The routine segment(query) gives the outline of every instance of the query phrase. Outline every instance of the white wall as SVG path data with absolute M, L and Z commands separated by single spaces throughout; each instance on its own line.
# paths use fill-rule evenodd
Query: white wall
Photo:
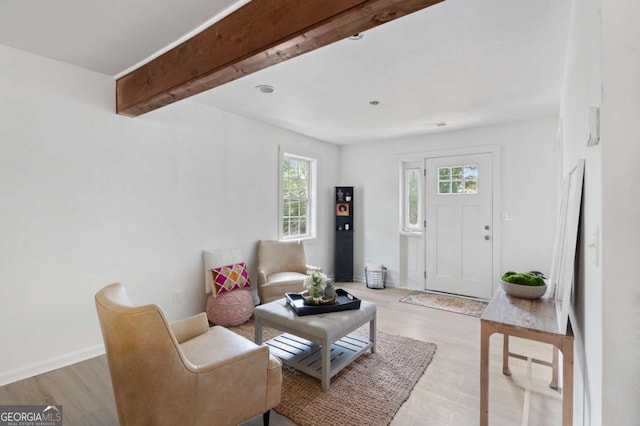
M 399 165 L 402 160 L 414 156 L 411 153 L 496 145 L 501 149 L 502 186 L 501 193 L 503 211 L 512 211 L 513 221 L 502 223 L 502 241 L 501 268 L 549 271 L 556 224 L 557 118 L 542 118 L 502 125 L 409 138 L 378 143 L 342 147 L 342 183 L 356 186 L 355 237 L 354 259 L 356 276 L 362 277 L 365 261 L 382 262 L 389 268 L 388 285 L 403 286 L 398 282 L 399 272 L 400 235 L 398 190 L 399 186 Z M 504 271 L 494 271 L 496 276 Z
M 640 114 L 640 27 L 636 21 L 640 13 L 640 3 L 636 0 L 602 0 L 602 180 L 603 215 L 602 222 L 602 255 L 603 373 L 602 386 L 603 398 L 602 417 L 604 425 L 637 425 L 640 419 L 640 280 L 628 277 L 636 274 L 640 257 L 640 198 L 636 181 L 640 156 L 640 130 L 638 126 Z
M 104 350 L 92 296 L 104 285 L 118 281 L 127 285 L 134 302 L 160 304 L 171 321 L 204 310 L 202 249 L 220 247 L 241 247 L 255 279 L 255 250 L 256 240 L 277 238 L 277 204 L 278 144 L 288 151 L 319 159 L 319 205 L 332 205 L 332 189 L 339 173 L 338 147 L 228 114 L 187 100 L 134 119 L 114 114 L 114 81 L 110 77 L 0 46 L 0 289 L 0 337 L 3 349 L 0 353 L 0 385 L 95 355 Z M 305 245 L 310 262 L 331 269 L 333 260 L 333 217 L 330 209 L 320 209 L 318 239 Z M 183 290 L 183 303 L 172 304 L 173 289 Z
M 640 112 L 640 29 L 635 22 L 640 14 L 640 3 L 634 0 L 586 0 L 573 3 L 572 19 L 562 100 L 562 116 L 565 172 L 577 158 L 586 158 L 584 203 L 579 265 L 575 287 L 575 316 L 572 320 L 576 334 L 576 349 L 575 424 L 596 425 L 637 425 L 640 417 L 640 292 L 637 278 L 628 278 L 635 273 L 640 255 L 638 240 L 640 233 L 640 200 L 635 179 L 640 151 L 640 131 L 637 125 Z M 601 106 L 601 137 L 599 147 L 586 148 L 589 106 Z M 593 232 L 599 227 L 599 262 L 595 263 L 595 251 L 588 246 L 596 242 Z
M 574 285 L 574 310 L 571 319 L 575 337 L 574 412 L 575 424 L 596 425 L 602 423 L 602 323 L 603 317 L 602 294 L 602 266 L 595 263 L 595 253 L 586 247 L 594 241 L 592 234 L 598 229 L 599 238 L 603 237 L 602 228 L 602 152 L 600 146 L 588 148 L 587 143 L 589 136 L 589 106 L 601 107 L 601 38 L 599 0 L 586 0 L 573 3 L 562 96 L 561 110 L 563 153 L 563 175 L 567 174 L 579 158 L 585 158 L 585 175 L 583 197 L 583 207 L 580 232 L 582 237 L 577 251 L 579 266 Z

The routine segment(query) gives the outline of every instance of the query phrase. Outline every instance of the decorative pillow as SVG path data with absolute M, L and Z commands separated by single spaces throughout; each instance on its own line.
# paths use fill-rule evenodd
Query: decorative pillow
M 214 297 L 234 290 L 252 287 L 251 286 L 245 262 L 234 264 L 211 269 L 213 285 L 212 293 Z

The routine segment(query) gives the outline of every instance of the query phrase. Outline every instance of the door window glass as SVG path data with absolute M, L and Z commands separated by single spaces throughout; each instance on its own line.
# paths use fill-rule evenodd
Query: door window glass
M 438 195 L 478 194 L 478 164 L 473 165 L 438 167 Z

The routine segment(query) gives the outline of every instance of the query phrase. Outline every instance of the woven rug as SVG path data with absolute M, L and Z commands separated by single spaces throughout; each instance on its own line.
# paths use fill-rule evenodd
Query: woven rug
M 414 291 L 400 300 L 400 302 L 453 312 L 477 317 L 481 316 L 488 303 L 462 297 L 422 291 Z
M 275 410 L 300 426 L 361 425 L 388 425 L 402 405 L 408 398 L 416 383 L 424 373 L 436 352 L 435 344 L 391 334 L 377 330 L 376 353 L 365 353 L 331 379 L 331 388 L 327 391 L 322 390 L 320 380 L 283 365 L 282 402 Z M 241 326 L 228 328 L 254 342 L 254 323 L 252 319 Z M 264 340 L 271 339 L 283 332 L 268 327 L 263 327 Z M 368 336 L 368 325 L 356 330 L 357 334 Z

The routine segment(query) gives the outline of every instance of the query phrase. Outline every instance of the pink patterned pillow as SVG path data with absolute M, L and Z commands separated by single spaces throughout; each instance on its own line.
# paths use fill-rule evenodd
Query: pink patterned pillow
M 245 262 L 234 264 L 211 269 L 212 277 L 214 288 L 212 289 L 214 297 L 237 289 L 250 288 L 251 286 Z

